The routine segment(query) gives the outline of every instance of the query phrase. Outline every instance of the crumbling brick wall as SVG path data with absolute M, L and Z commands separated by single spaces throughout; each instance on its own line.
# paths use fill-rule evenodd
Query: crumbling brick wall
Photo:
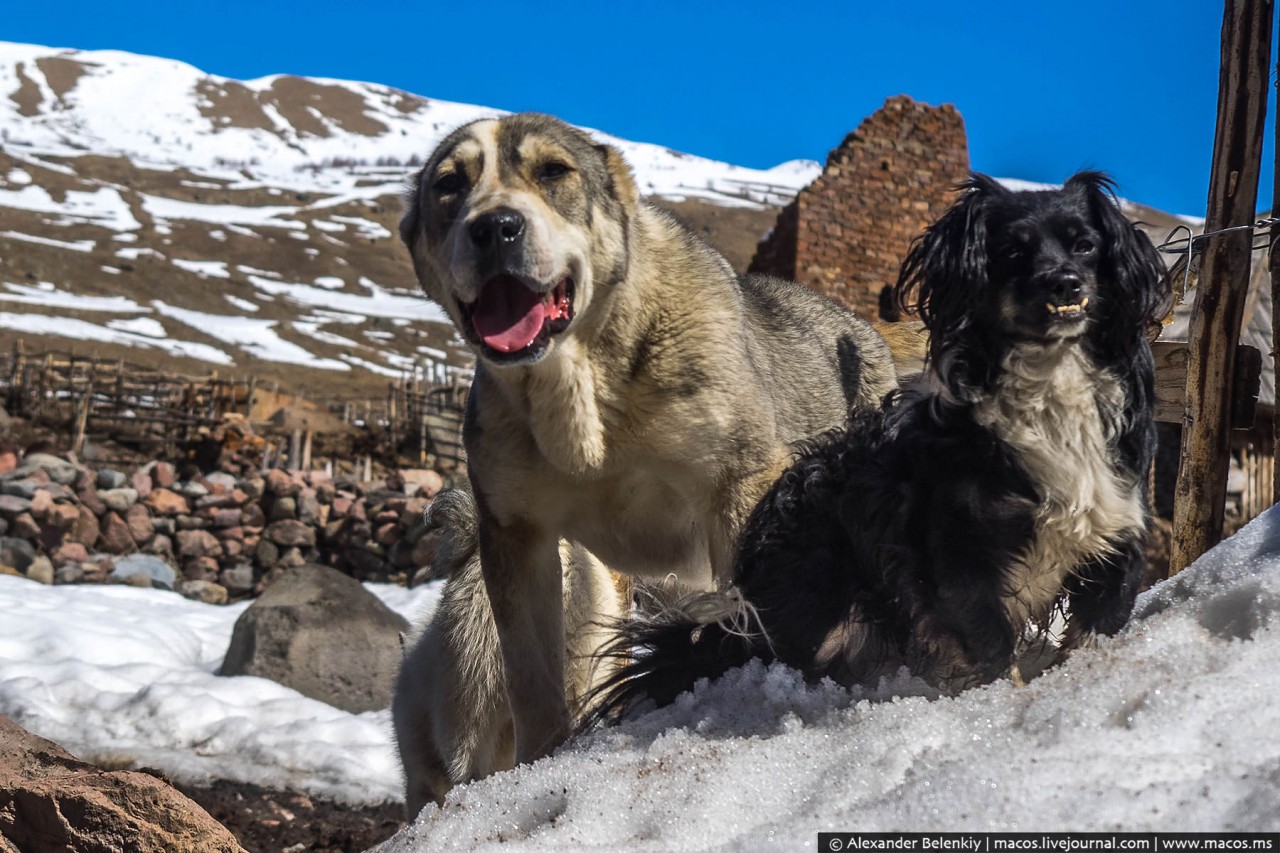
M 794 279 L 839 301 L 868 318 L 878 318 L 881 291 L 896 280 L 898 268 L 913 238 L 944 211 L 954 198 L 953 187 L 968 175 L 969 163 L 964 121 L 954 106 L 929 107 L 904 95 L 891 98 L 830 153 L 823 173 L 781 212 L 774 228 L 759 245 L 749 270 Z

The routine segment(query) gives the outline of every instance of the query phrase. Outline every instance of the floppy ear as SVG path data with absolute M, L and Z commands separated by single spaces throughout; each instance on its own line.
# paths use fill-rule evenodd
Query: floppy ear
M 1084 195 L 1094 226 L 1103 236 L 1103 261 L 1099 270 L 1103 280 L 1100 330 L 1107 344 L 1129 354 L 1139 340 L 1157 332 L 1171 305 L 1171 288 L 1164 264 L 1149 238 L 1125 217 L 1115 197 L 1113 180 L 1101 172 L 1081 171 L 1069 178 L 1063 188 Z
M 425 168 L 414 173 L 411 185 L 407 188 L 403 198 L 404 211 L 399 223 L 399 236 L 406 247 L 413 265 L 414 271 L 420 285 L 430 298 L 439 299 L 432 291 L 428 270 L 420 256 L 419 247 L 421 236 L 421 186 Z
M 974 306 L 988 288 L 987 237 L 986 213 L 993 200 L 1006 196 L 1010 192 L 985 174 L 972 173 L 969 179 L 958 187 L 963 193 L 947 212 L 915 239 L 901 269 L 894 291 L 895 300 L 904 311 L 917 311 L 930 333 L 929 357 L 938 366 L 945 350 L 957 344 L 975 316 Z
M 595 146 L 604 158 L 612 196 L 621 203 L 625 217 L 629 219 L 633 215 L 638 204 L 639 194 L 630 168 L 621 153 L 612 146 L 603 144 Z

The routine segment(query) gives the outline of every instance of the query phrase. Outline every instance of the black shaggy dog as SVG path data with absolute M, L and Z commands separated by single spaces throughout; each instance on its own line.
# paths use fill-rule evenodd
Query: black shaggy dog
M 812 440 L 760 503 L 744 531 L 732 589 L 692 597 L 648 621 L 631 623 L 616 650 L 640 653 L 600 691 L 594 720 L 614 719 L 646 700 L 665 705 L 697 682 L 757 657 L 786 662 L 816 679 L 826 675 L 843 684 L 865 682 L 902 665 L 949 692 L 1011 674 L 1029 626 L 1046 626 L 1056 606 L 1068 615 L 1060 653 L 1121 628 L 1130 615 L 1145 565 L 1147 474 L 1154 450 L 1153 363 L 1147 337 L 1169 304 L 1163 267 L 1150 241 L 1121 215 L 1108 177 L 1088 170 L 1072 177 L 1061 190 L 1016 192 L 976 173 L 956 203 L 912 245 L 895 289 L 900 304 L 917 309 L 931 334 L 926 372 L 889 400 L 883 412 L 855 416 L 849 427 Z

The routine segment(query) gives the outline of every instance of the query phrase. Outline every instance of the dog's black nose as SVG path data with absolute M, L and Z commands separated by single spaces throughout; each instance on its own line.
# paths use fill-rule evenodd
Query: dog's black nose
M 1049 282 L 1050 293 L 1056 304 L 1063 305 L 1079 303 L 1083 287 L 1083 281 L 1077 273 L 1069 271 L 1062 271 L 1052 276 Z
M 513 210 L 505 209 L 489 212 L 478 217 L 468 225 L 468 233 L 474 245 L 480 249 L 489 249 L 506 246 L 517 242 L 522 236 L 525 226 L 524 216 Z

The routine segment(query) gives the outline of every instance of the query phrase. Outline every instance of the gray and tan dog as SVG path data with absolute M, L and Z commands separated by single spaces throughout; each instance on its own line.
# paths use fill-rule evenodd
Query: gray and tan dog
M 641 199 L 620 152 L 549 116 L 521 114 L 466 124 L 441 144 L 415 179 L 400 228 L 422 287 L 444 309 L 479 357 L 463 430 L 475 500 L 480 566 L 461 565 L 450 582 L 453 589 L 405 663 L 394 712 L 410 789 L 410 815 L 427 799 L 441 799 L 450 785 L 547 754 L 568 736 L 572 722 L 565 686 L 575 658 L 594 652 L 603 638 L 582 628 L 583 613 L 565 611 L 572 587 L 599 591 L 599 581 L 568 584 L 579 571 L 606 576 L 604 568 L 649 579 L 673 576 L 686 587 L 708 589 L 727 579 L 737 536 L 752 508 L 789 461 L 792 442 L 843 424 L 851 407 L 875 407 L 896 381 L 886 343 L 861 319 L 801 286 L 765 277 L 738 278 L 722 256 Z M 463 681 L 503 678 L 515 745 L 501 746 L 502 735 L 475 736 L 495 719 L 464 707 Z M 500 659 L 489 641 L 442 643 L 440 637 L 480 636 L 466 621 L 492 614 Z M 408 732 L 427 718 L 437 730 L 426 739 Z M 586 637 L 568 655 L 565 638 Z M 471 744 L 497 745 L 486 758 Z M 429 671 L 441 679 L 435 686 L 421 683 Z M 447 781 L 428 769 L 449 767 Z

